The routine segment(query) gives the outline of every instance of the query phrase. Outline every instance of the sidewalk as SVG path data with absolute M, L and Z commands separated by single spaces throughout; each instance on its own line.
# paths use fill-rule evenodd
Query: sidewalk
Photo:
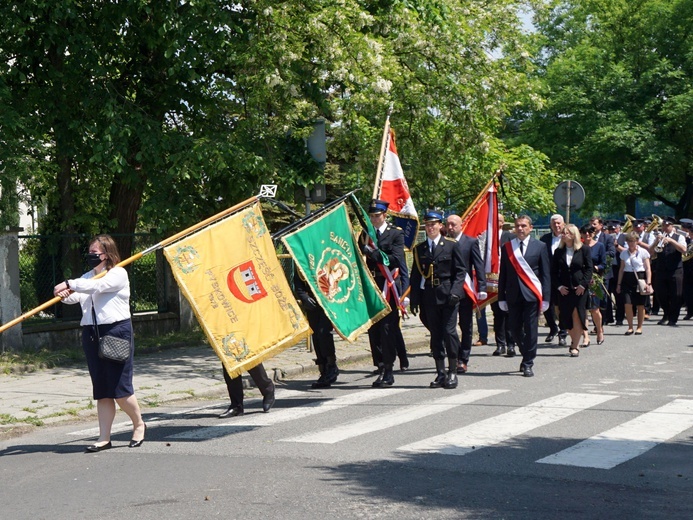
M 50 424 L 96 414 L 95 402 L 91 399 L 92 391 L 86 363 L 82 366 L 55 368 L 20 374 L 0 375 L 0 424 L 0 434 L 21 426 Z M 135 393 L 145 413 L 147 407 L 188 398 L 211 398 L 228 399 L 220 361 L 211 348 L 205 345 L 175 348 L 151 354 L 136 357 L 134 379 Z M 269 374 L 277 381 L 307 374 L 317 377 L 318 372 L 314 360 L 314 353 L 308 350 L 304 341 L 277 355 L 264 363 Z M 363 334 L 356 342 L 350 343 L 337 338 L 336 350 L 340 366 L 355 362 L 371 365 L 371 357 L 367 334 Z M 413 352 L 428 350 L 428 333 L 416 316 L 402 322 L 402 331 L 408 351 Z M 244 384 L 249 386 L 247 374 L 244 378 Z

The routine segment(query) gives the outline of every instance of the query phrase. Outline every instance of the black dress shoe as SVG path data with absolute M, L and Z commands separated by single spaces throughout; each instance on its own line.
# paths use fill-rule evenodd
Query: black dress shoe
M 130 441 L 128 447 L 131 448 L 136 448 L 141 447 L 144 441 L 144 436 L 146 436 L 146 434 L 147 426 L 145 422 L 144 427 L 143 438 L 137 441 L 133 439 Z
M 558 345 L 562 347 L 568 346 L 567 345 L 566 336 L 559 336 L 559 341 Z
M 446 375 L 443 373 L 438 373 L 438 374 L 434 380 L 434 381 L 429 384 L 430 388 L 443 388 L 445 385 L 446 379 Z
M 533 367 L 524 366 L 522 370 L 523 376 L 526 377 L 533 377 L 534 375 L 532 368 Z
M 507 348 L 506 357 L 514 357 L 516 354 L 515 348 L 513 347 L 509 347 Z
M 227 410 L 219 415 L 218 418 L 223 419 L 225 418 L 239 416 L 244 414 L 244 411 L 242 407 L 235 407 L 234 405 L 230 405 Z
M 554 333 L 550 333 L 545 339 L 546 344 L 547 343 L 550 343 L 554 341 L 556 335 Z
M 668 320 L 666 319 L 662 319 L 656 323 L 658 324 L 656 325 L 666 325 L 668 324 Z
M 270 393 L 269 393 L 263 397 L 262 408 L 265 413 L 270 411 L 271 408 L 275 402 L 275 394 L 274 390 Z
M 458 381 L 457 374 L 453 372 L 451 373 L 449 372 L 446 377 L 444 383 L 444 388 L 447 389 L 453 389 L 457 387 L 458 385 Z
M 507 349 L 503 346 L 498 346 L 494 351 L 492 354 L 494 356 L 499 356 L 505 354 L 506 350 Z
M 685 322 L 686 321 L 690 320 L 693 316 L 693 313 L 688 313 L 682 318 Z
M 668 326 L 673 327 L 678 327 L 678 324 L 675 322 L 669 321 Z
M 88 446 L 85 450 L 86 453 L 95 453 L 106 450 L 112 448 L 112 444 L 110 441 L 103 445 L 99 445 L 95 444 Z

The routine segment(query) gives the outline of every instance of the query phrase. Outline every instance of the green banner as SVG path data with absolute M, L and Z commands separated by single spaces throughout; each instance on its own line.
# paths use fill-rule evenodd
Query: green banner
M 346 340 L 353 341 L 373 324 L 390 312 L 390 307 L 377 287 L 365 264 L 355 239 L 345 204 L 341 203 L 333 209 L 317 218 L 298 230 L 285 236 L 281 239 L 294 260 L 302 275 L 310 286 L 317 300 L 332 322 L 337 333 Z

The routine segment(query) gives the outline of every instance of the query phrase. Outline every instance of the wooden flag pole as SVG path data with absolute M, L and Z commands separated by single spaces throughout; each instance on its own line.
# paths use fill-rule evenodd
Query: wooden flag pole
M 258 196 L 254 196 L 186 229 L 162 241 L 157 244 L 118 263 L 117 266 L 121 267 L 129 264 L 139 259 L 143 256 L 158 249 L 162 248 L 189 234 L 226 216 L 258 200 Z M 8 329 L 30 317 L 60 302 L 62 298 L 57 296 L 52 299 L 25 313 L 5 324 L 0 327 L 0 333 Z M 94 277 L 94 279 L 99 278 L 105 275 L 107 271 L 103 271 Z
M 387 146 L 389 141 L 390 121 L 390 117 L 392 110 L 392 105 L 388 110 L 388 111 L 384 128 L 379 157 L 372 199 L 377 199 L 381 182 L 383 164 Z

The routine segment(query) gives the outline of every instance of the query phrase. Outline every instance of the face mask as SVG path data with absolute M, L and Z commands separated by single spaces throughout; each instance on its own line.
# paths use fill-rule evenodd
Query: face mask
M 98 266 L 102 261 L 99 254 L 93 253 L 88 253 L 86 256 L 86 262 L 89 267 L 93 269 L 94 268 Z

